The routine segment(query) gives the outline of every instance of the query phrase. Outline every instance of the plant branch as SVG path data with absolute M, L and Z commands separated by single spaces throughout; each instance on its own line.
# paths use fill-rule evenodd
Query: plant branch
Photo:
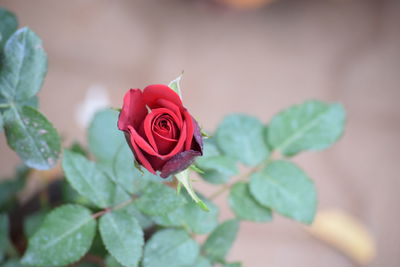
M 104 215 L 105 214 L 109 213 L 109 212 L 121 209 L 133 202 L 134 200 L 138 198 L 138 196 L 136 195 L 132 195 L 132 197 L 128 200 L 120 203 L 113 207 L 105 208 L 105 209 L 98 212 L 92 215 L 92 218 L 95 219 Z
M 112 208 L 112 210 L 118 210 L 123 208 L 131 203 L 136 199 L 139 197 L 137 195 L 133 195 L 130 199 L 126 201 L 119 204 Z
M 0 108 L 6 108 L 10 107 L 10 104 L 6 103 L 1 103 L 0 106 Z
M 92 218 L 95 219 L 111 211 L 111 208 L 107 208 L 105 209 L 100 211 L 92 215 Z
M 214 199 L 229 189 L 238 182 L 241 181 L 246 181 L 250 176 L 252 174 L 264 168 L 274 160 L 280 157 L 276 152 L 271 152 L 270 156 L 265 160 L 256 166 L 252 168 L 247 172 L 244 174 L 237 177 L 233 183 L 227 184 L 222 185 L 217 191 L 210 195 L 209 199 L 212 200 Z
M 228 183 L 223 185 L 219 189 L 209 196 L 209 199 L 212 200 L 214 199 L 229 189 L 235 184 L 240 181 L 244 181 L 248 179 L 248 178 L 252 173 L 256 171 L 256 167 L 254 167 L 248 172 L 240 176 L 233 182 L 229 184 Z

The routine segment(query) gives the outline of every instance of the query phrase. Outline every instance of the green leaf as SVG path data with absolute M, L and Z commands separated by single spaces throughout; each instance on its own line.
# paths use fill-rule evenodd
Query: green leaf
M 108 190 L 110 190 L 111 202 L 110 201 L 111 206 L 114 206 L 130 200 L 132 198 L 130 197 L 135 197 L 137 196 L 133 196 L 130 195 L 120 187 L 116 185 L 113 182 L 113 186 Z
M 268 147 L 264 140 L 264 126 L 257 118 L 242 114 L 233 114 L 226 116 L 218 127 L 215 136 L 218 147 L 226 154 L 239 160 L 243 163 L 251 166 L 256 165 L 264 160 L 268 157 L 269 153 Z
M 22 106 L 29 106 L 33 108 L 38 109 L 39 105 L 39 101 L 37 95 L 34 96 L 27 100 L 19 104 Z
M 253 197 L 250 193 L 247 183 L 241 182 L 237 182 L 232 188 L 229 195 L 229 203 L 230 207 L 237 217 L 239 219 L 243 220 L 247 220 L 257 222 L 267 222 L 272 220 L 272 214 L 270 209 L 259 204 Z
M 116 151 L 111 164 L 111 168 L 106 168 L 106 169 L 115 183 L 122 187 L 123 189 L 132 194 L 141 192 L 147 185 L 151 181 L 162 181 L 160 177 L 152 174 L 146 170 L 139 171 L 134 165 L 134 157 L 132 152 L 129 147 L 124 141 Z
M 206 257 L 210 259 L 214 262 L 223 262 L 235 239 L 239 228 L 239 223 L 236 219 L 232 219 L 224 222 L 217 227 L 209 236 L 201 249 L 204 251 Z
M 180 82 L 183 76 L 183 73 L 175 79 L 169 83 L 168 87 L 169 87 L 178 94 L 181 99 L 182 99 L 182 95 L 180 86 Z
M 196 161 L 197 166 L 205 172 L 200 175 L 206 180 L 211 183 L 216 184 L 222 184 L 227 182 L 231 176 L 237 175 L 238 171 L 236 164 L 236 160 L 228 156 L 221 154 L 215 144 L 214 140 L 210 138 L 204 141 L 204 153 L 202 157 L 198 157 Z
M 0 51 L 2 51 L 4 45 L 8 39 L 16 30 L 18 26 L 18 22 L 16 16 L 11 12 L 3 8 L 0 8 Z
M 274 161 L 263 170 L 252 175 L 250 185 L 250 192 L 260 204 L 271 208 L 277 212 L 283 215 L 298 221 L 309 224 L 312 223 L 316 210 L 317 201 L 316 196 L 316 192 L 314 184 L 301 169 L 291 162 L 281 160 L 279 161 Z
M 4 123 L 3 117 L 1 113 L 0 114 L 0 133 L 3 131 Z
M 292 156 L 304 150 L 321 150 L 329 147 L 340 138 L 343 133 L 345 121 L 345 112 L 342 104 L 329 104 L 318 101 L 307 101 L 300 105 L 296 105 L 276 115 L 271 121 L 269 125 L 267 136 L 269 144 L 278 151 L 287 156 Z
M 21 264 L 19 260 L 17 259 L 11 259 L 1 265 L 3 267 L 22 267 L 27 266 L 22 264 Z
M 147 229 L 154 225 L 154 223 L 150 217 L 146 215 L 141 212 L 136 208 L 135 203 L 132 203 L 128 205 L 123 209 L 121 211 L 126 213 L 133 217 L 137 220 L 139 224 L 142 229 Z
M 204 174 L 204 171 L 197 167 L 197 166 L 193 164 L 188 167 L 195 172 L 199 173 L 200 174 Z
M 64 155 L 62 165 L 67 179 L 71 186 L 83 196 L 91 201 L 95 205 L 101 208 L 105 208 L 115 204 L 114 197 L 116 187 L 114 183 L 109 179 L 105 173 L 99 170 L 95 163 L 88 160 L 80 154 L 68 150 L 64 150 Z
M 152 182 L 148 184 L 140 198 L 135 201 L 135 206 L 142 212 L 149 215 L 162 215 L 167 213 L 177 208 L 185 203 L 185 199 L 181 195 L 177 195 L 175 191 L 167 186 L 161 183 Z
M 42 170 L 49 169 L 55 166 L 59 156 L 61 143 L 59 135 L 50 122 L 38 111 L 31 107 L 25 106 L 21 108 L 13 106 L 4 112 L 4 126 L 5 132 L 9 146 L 17 153 L 27 166 Z
M 14 33 L 7 41 L 4 48 L 4 56 L 2 62 L 2 67 L 0 73 L 0 102 L 6 102 L 11 103 L 15 102 L 22 103 L 36 95 L 42 87 L 43 81 L 47 71 L 47 56 L 42 46 L 42 42 L 38 36 L 28 28 L 22 28 Z
M 17 103 L 16 102 L 16 106 L 22 107 L 23 106 L 28 106 L 33 108 L 37 110 L 38 110 L 39 104 L 38 96 L 36 95 L 31 98 L 25 101 L 24 101 Z M 4 111 L 13 105 L 12 103 L 6 103 L 2 104 L 5 106 L 1 107 L 0 105 L 0 112 Z M 1 63 L 1 58 L 0 60 L 0 65 Z
M 199 159 L 197 163 L 205 171 L 201 175 L 205 180 L 213 184 L 222 184 L 228 182 L 229 178 L 237 174 L 238 170 L 236 164 L 236 160 L 226 156 L 214 156 L 216 157 L 209 158 Z
M 69 203 L 82 205 L 89 208 L 95 208 L 99 206 L 93 203 L 93 201 L 91 201 L 86 197 L 77 192 L 71 185 L 69 182 L 64 180 L 61 185 L 62 198 L 65 203 Z M 111 182 L 109 189 L 108 187 L 109 192 L 107 193 L 108 197 L 107 201 L 110 206 L 119 204 L 126 201 L 130 198 L 130 195 L 128 194 L 121 188 L 112 183 Z M 104 173 L 101 175 L 105 175 Z
M 122 212 L 112 212 L 101 217 L 99 225 L 100 232 L 104 243 L 108 251 L 122 264 L 127 267 L 138 266 L 138 263 L 142 255 L 142 249 L 144 242 L 143 232 L 140 226 L 134 217 Z
M 206 234 L 212 231 L 218 224 L 218 218 L 219 210 L 217 206 L 210 201 L 205 198 L 200 196 L 204 202 L 209 208 L 208 212 L 201 209 L 193 202 L 187 194 L 184 194 L 187 200 L 188 200 L 186 204 L 164 215 L 158 216 L 153 217 L 154 221 L 159 225 L 169 227 L 183 227 L 187 229 L 191 232 L 198 234 Z
M 105 266 L 108 267 L 122 267 L 124 266 L 120 264 L 115 258 L 110 255 L 109 254 L 106 258 L 105 262 Z
M 227 263 L 222 266 L 224 267 L 240 267 L 243 265 L 239 262 L 235 262 L 233 263 Z
M 206 258 L 202 256 L 201 256 L 199 257 L 198 257 L 196 261 L 193 265 L 187 266 L 188 267 L 213 267 L 213 266 L 210 261 Z
M 83 196 L 78 193 L 71 185 L 68 181 L 64 180 L 61 183 L 61 187 L 62 201 L 66 203 L 77 204 L 91 208 L 97 207 L 93 204 L 93 203 Z
M 40 227 L 44 220 L 46 216 L 46 212 L 42 211 L 39 211 L 27 217 L 24 222 L 24 232 L 27 238 L 28 237 L 29 238 L 33 236 L 35 233 Z
M 65 205 L 53 210 L 45 219 L 39 230 L 35 233 L 33 237 L 29 239 L 29 245 L 22 260 L 23 264 L 39 266 L 63 266 L 79 260 L 89 249 L 95 234 L 96 226 L 96 221 L 93 219 L 89 210 L 79 205 Z
M 199 254 L 199 249 L 198 245 L 185 231 L 176 229 L 166 229 L 156 232 L 145 245 L 143 262 L 142 260 L 143 267 L 159 267 L 172 266 L 176 267 L 191 266 L 196 260 Z
M 134 159 L 133 154 L 130 150 L 129 146 L 125 142 L 120 144 L 118 149 L 116 150 L 110 165 L 111 167 L 109 171 L 114 182 L 121 186 L 125 190 L 130 193 L 136 193 L 138 192 L 147 184 L 138 178 L 144 175 L 134 166 Z
M 187 170 L 182 171 L 179 173 L 175 175 L 175 176 L 179 182 L 179 184 L 184 186 L 187 192 L 195 203 L 202 209 L 205 211 L 209 211 L 208 207 L 207 206 L 196 194 L 191 184 L 191 183 L 189 175 L 189 169 L 185 169 Z
M 117 124 L 119 112 L 111 109 L 106 109 L 96 113 L 93 119 L 90 124 L 88 131 L 88 138 L 89 148 L 96 158 L 99 163 L 108 165 L 107 164 L 111 165 L 118 149 L 120 149 L 121 145 L 124 144 L 127 146 L 123 133 L 117 128 Z
M 222 155 L 217 146 L 215 142 L 215 138 L 213 137 L 209 137 L 211 138 L 204 139 L 203 150 L 203 156 L 198 158 L 198 159 L 203 158 L 211 158 L 215 156 L 218 156 Z
M 0 263 L 4 260 L 7 248 L 8 248 L 9 242 L 9 223 L 8 216 L 5 214 L 1 214 L 0 212 Z
M 128 145 L 122 132 L 117 128 L 117 124 L 119 112 L 111 109 L 107 109 L 97 112 L 89 126 L 88 137 L 89 149 L 95 156 L 100 167 L 109 175 L 112 180 L 126 191 L 130 193 L 138 193 L 145 187 L 148 181 L 160 181 L 161 178 L 148 172 L 147 170 L 143 170 L 143 173 L 138 170 L 134 165 L 134 156 Z
M 109 254 L 102 240 L 99 228 L 99 226 L 96 231 L 95 236 L 93 240 L 92 244 L 87 254 L 89 254 L 103 258 L 107 255 Z
M 75 140 L 69 148 L 72 152 L 77 153 L 85 157 L 88 157 L 88 152 L 83 146 L 83 145 L 76 141 Z

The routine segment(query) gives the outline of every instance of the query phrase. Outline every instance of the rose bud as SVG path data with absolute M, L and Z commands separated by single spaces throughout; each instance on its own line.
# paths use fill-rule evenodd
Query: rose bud
M 194 161 L 196 157 L 202 155 L 203 143 L 199 127 L 196 121 L 183 105 L 181 99 L 178 94 L 169 87 L 165 85 L 151 85 L 146 87 L 142 92 L 140 89 L 131 89 L 126 92 L 122 109 L 119 115 L 118 124 L 118 128 L 124 132 L 127 141 L 135 157 L 136 161 L 150 172 L 154 174 L 160 170 L 160 176 L 164 178 L 182 171 L 189 167 Z

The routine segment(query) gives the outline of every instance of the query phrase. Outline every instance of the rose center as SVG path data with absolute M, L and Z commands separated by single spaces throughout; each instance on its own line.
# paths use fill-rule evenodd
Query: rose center
M 179 135 L 179 131 L 177 126 L 172 117 L 168 114 L 163 114 L 154 119 L 155 120 L 153 126 L 153 131 L 159 135 L 166 138 L 176 140 Z
M 170 130 L 170 127 L 167 121 L 167 120 L 164 119 L 159 122 L 159 127 L 161 128 L 165 128 L 166 130 Z

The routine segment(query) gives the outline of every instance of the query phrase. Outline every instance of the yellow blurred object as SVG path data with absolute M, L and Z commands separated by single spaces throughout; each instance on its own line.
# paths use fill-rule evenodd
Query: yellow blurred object
M 28 177 L 27 183 L 24 189 L 19 194 L 18 200 L 19 198 L 20 203 L 24 203 L 30 200 L 34 195 L 43 190 L 50 184 L 58 179 L 63 176 L 61 165 L 57 164 L 55 167 L 49 170 L 38 170 L 32 169 Z
M 314 222 L 311 226 L 306 229 L 317 238 L 326 242 L 347 255 L 356 262 L 360 264 L 367 264 L 373 259 L 376 253 L 376 248 L 375 243 L 370 233 L 361 222 L 344 211 L 337 209 L 322 211 L 318 213 Z
M 273 2 L 275 0 L 216 0 L 219 2 L 234 8 L 241 9 L 253 9 L 258 8 Z
M 48 184 L 55 181 L 64 175 L 63 174 L 60 164 L 58 164 L 53 168 L 49 170 L 35 170 L 34 169 L 32 177 L 33 176 L 37 179 L 41 180 L 46 183 Z

